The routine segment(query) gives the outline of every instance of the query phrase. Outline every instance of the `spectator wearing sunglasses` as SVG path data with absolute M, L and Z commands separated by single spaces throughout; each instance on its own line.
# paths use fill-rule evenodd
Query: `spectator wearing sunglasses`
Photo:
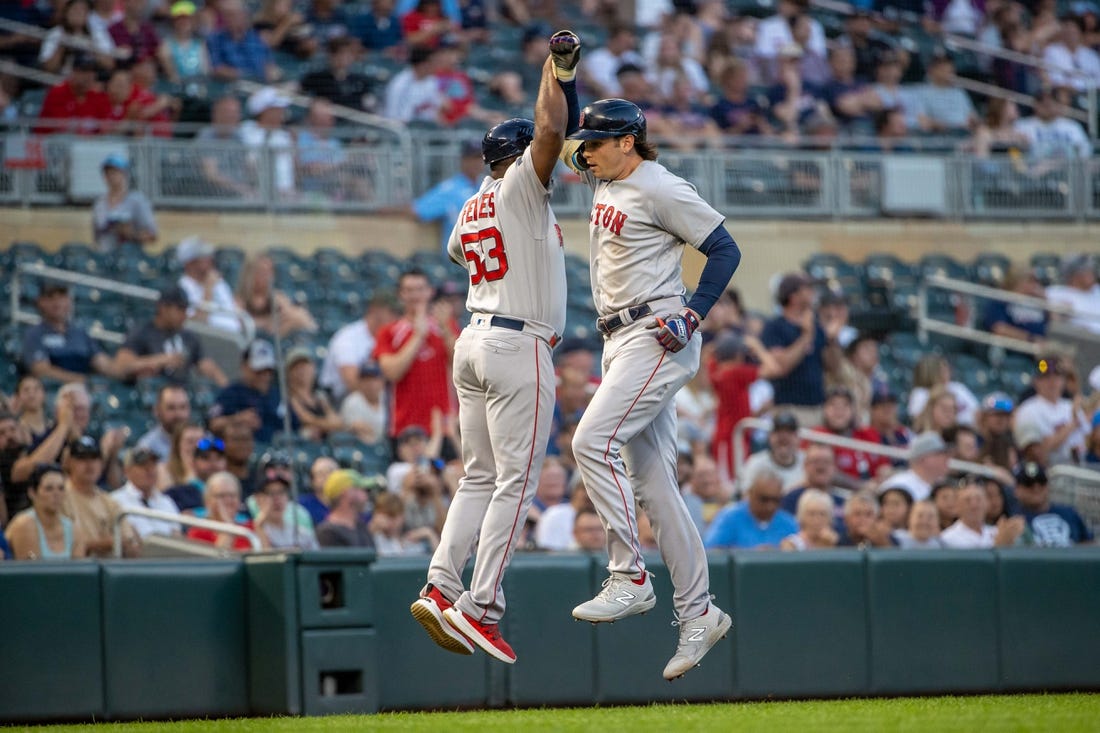
M 260 480 L 248 503 L 252 512 L 254 528 L 265 549 L 299 548 L 307 550 L 318 549 L 319 545 L 308 512 L 298 504 L 290 501 L 292 478 L 289 467 L 280 463 L 270 463 L 262 470 Z
M 149 509 L 170 514 L 179 514 L 179 510 L 174 501 L 156 488 L 158 457 L 151 449 L 139 446 L 129 450 L 123 463 L 127 482 L 120 488 L 110 493 L 112 497 L 122 509 L 141 508 Z M 180 524 L 136 515 L 131 515 L 128 520 L 142 539 L 153 534 L 169 536 L 180 534 Z
M 192 462 L 193 477 L 181 484 L 170 488 L 165 493 L 177 506 L 181 512 L 202 516 L 204 512 L 204 496 L 207 482 L 212 475 L 226 470 L 225 444 L 222 440 L 211 435 L 207 434 L 198 440 L 193 453 Z
M 1014 471 L 1016 494 L 1027 528 L 1024 534 L 1023 544 L 1045 547 L 1065 547 L 1094 541 L 1093 534 L 1078 512 L 1072 506 L 1051 502 L 1047 473 L 1039 463 L 1025 462 Z
M 986 478 L 970 475 L 959 480 L 958 499 L 958 519 L 940 534 L 942 541 L 950 549 L 976 549 L 1012 546 L 1024 532 L 1025 523 L 1022 517 L 1002 517 L 995 526 L 987 524 L 985 520 L 988 508 L 988 497 L 986 493 Z
M 766 469 L 757 474 L 753 482 L 748 488 L 745 500 L 725 507 L 714 518 L 704 538 L 706 548 L 747 548 L 778 547 L 783 539 L 799 532 L 798 523 L 790 513 L 779 508 L 782 498 L 782 479 L 775 473 Z

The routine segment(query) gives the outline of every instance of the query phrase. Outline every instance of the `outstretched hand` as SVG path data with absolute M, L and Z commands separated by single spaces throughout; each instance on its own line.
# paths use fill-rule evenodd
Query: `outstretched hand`
M 556 78 L 560 81 L 567 82 L 574 80 L 580 56 L 580 39 L 575 33 L 569 30 L 562 30 L 555 33 L 549 40 L 549 48 Z

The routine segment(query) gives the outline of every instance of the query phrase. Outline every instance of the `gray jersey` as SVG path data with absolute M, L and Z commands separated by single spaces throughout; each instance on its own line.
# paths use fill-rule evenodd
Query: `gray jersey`
M 656 162 L 643 161 L 630 176 L 621 180 L 608 181 L 596 179 L 589 171 L 582 174 L 593 190 L 593 203 L 590 215 L 590 264 L 594 303 L 598 314 L 605 316 L 629 307 L 661 299 L 685 295 L 681 269 L 682 248 L 685 243 L 697 249 L 715 229 L 724 222 L 724 217 L 701 198 L 692 184 L 673 174 Z
M 467 201 L 449 238 L 448 253 L 454 261 L 467 264 L 471 283 L 466 307 L 470 312 L 508 316 L 545 325 L 561 336 L 565 326 L 567 291 L 562 233 L 550 206 L 550 190 L 542 184 L 535 172 L 529 146 L 500 179 L 486 178 L 477 193 Z

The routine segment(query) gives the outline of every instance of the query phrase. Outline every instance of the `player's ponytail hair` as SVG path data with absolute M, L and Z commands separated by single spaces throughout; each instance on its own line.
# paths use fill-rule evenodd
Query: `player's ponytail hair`
M 658 157 L 656 144 L 647 140 L 640 141 L 635 138 L 634 148 L 643 160 L 652 161 L 656 161 Z

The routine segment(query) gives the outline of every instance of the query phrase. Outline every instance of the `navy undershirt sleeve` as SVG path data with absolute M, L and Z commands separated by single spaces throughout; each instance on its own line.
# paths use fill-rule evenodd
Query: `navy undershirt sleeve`
M 688 307 L 704 318 L 725 289 L 741 261 L 741 250 L 721 223 L 698 248 L 707 258 L 696 291 L 687 304 Z
M 567 103 L 567 117 L 566 134 L 567 136 L 579 129 L 579 123 L 580 111 L 578 97 L 576 87 L 576 81 L 563 82 L 558 79 L 558 83 L 562 89 Z

